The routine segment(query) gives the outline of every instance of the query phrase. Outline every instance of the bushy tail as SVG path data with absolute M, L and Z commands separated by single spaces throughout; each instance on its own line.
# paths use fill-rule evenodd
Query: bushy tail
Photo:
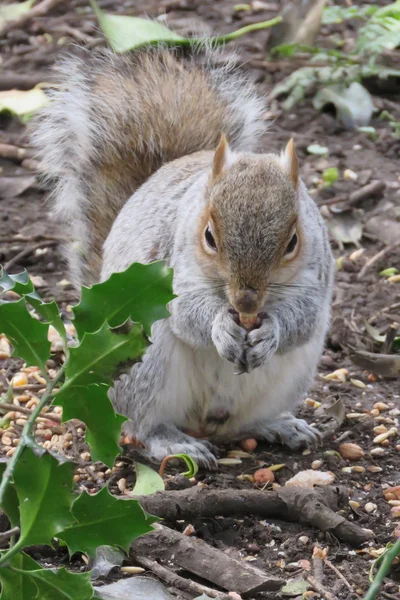
M 76 285 L 91 284 L 99 280 L 103 244 L 119 211 L 130 196 L 145 180 L 166 162 L 197 151 L 215 149 L 223 131 L 233 149 L 252 150 L 263 127 L 261 116 L 263 106 L 247 77 L 240 73 L 230 64 L 220 67 L 213 66 L 212 53 L 202 66 L 195 60 L 185 61 L 177 59 L 173 52 L 166 49 L 153 49 L 118 56 L 108 51 L 67 60 L 59 68 L 60 84 L 48 106 L 39 117 L 34 135 L 43 174 L 52 186 L 54 212 L 64 225 L 66 234 L 72 241 L 68 252 L 71 279 Z

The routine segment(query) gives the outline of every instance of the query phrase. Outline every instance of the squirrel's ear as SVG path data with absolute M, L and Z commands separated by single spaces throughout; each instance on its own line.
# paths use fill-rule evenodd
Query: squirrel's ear
M 233 164 L 234 160 L 234 156 L 230 148 L 225 135 L 222 134 L 217 148 L 214 155 L 212 171 L 213 179 L 220 175 L 229 168 Z
M 289 175 L 295 189 L 297 189 L 299 181 L 299 164 L 295 148 L 293 139 L 291 138 L 288 143 L 284 152 L 281 157 L 282 165 L 285 170 Z

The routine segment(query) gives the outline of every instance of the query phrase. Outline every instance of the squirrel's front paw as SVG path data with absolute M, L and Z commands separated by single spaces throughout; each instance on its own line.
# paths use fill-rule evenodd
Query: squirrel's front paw
M 245 370 L 248 372 L 267 363 L 277 350 L 279 341 L 279 332 L 278 325 L 274 319 L 270 317 L 266 317 L 262 322 L 260 327 L 249 332 L 247 336 L 247 347 L 245 355 Z
M 220 356 L 235 364 L 241 373 L 245 368 L 245 363 L 244 359 L 245 353 L 244 344 L 246 336 L 246 330 L 236 323 L 232 314 L 226 309 L 217 314 L 212 325 L 212 340 Z

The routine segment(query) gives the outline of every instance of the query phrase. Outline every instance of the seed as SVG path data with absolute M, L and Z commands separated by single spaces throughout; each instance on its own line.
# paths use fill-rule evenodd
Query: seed
M 321 403 L 311 398 L 306 398 L 305 403 L 306 405 L 310 406 L 310 407 L 315 409 L 320 407 L 321 405 Z
M 383 448 L 379 447 L 380 448 L 374 448 L 370 450 L 370 455 L 374 457 L 381 456 L 385 455 L 385 451 Z
M 323 377 L 323 379 L 328 380 L 337 380 L 345 384 L 348 373 L 349 373 L 347 369 L 341 368 L 343 369 L 338 369 L 331 373 Z
M 10 345 L 8 341 L 4 336 L 0 336 L 0 359 L 6 359 L 10 357 L 11 355 L 11 349 Z
M 359 388 L 364 389 L 367 387 L 365 383 L 359 380 L 350 378 L 350 381 L 353 385 Z
M 390 504 L 392 506 L 400 506 L 400 500 L 396 500 L 390 499 L 392 500 L 388 500 L 388 504 Z
M 195 533 L 195 529 L 193 525 L 192 524 L 188 524 L 182 533 L 183 535 L 190 536 L 194 534 Z
M 12 379 L 10 384 L 14 387 L 19 387 L 24 386 L 28 384 L 28 377 L 23 373 L 17 373 Z
M 380 434 L 373 439 L 373 443 L 376 444 L 382 444 L 382 442 L 393 436 L 397 434 L 397 430 L 395 428 L 391 428 L 391 429 L 387 431 L 384 433 Z
M 371 513 L 377 510 L 377 505 L 371 502 L 369 502 L 364 506 L 364 510 L 368 513 Z
M 43 447 L 48 450 L 50 450 L 53 446 L 50 440 L 45 440 L 47 441 L 43 442 Z
M 6 446 L 11 446 L 12 444 L 12 440 L 8 435 L 4 434 L 3 435 L 1 439 L 2 444 Z
M 385 433 L 389 430 L 388 429 L 385 425 L 381 424 L 373 428 L 373 431 L 377 434 Z
M 56 435 L 56 434 L 52 436 L 51 441 L 53 443 L 57 443 L 59 440 L 59 435 Z
M 383 470 L 381 467 L 373 465 L 369 466 L 368 465 L 367 470 L 370 472 L 375 473 L 382 472 Z
M 299 542 L 305 545 L 309 542 L 309 537 L 305 536 L 300 536 L 298 539 Z
M 346 416 L 347 419 L 360 419 L 368 417 L 368 414 L 364 413 L 348 413 Z
M 15 452 L 16 448 L 11 448 L 7 451 L 6 456 L 10 457 L 13 456 L 14 452 Z
M 236 477 L 240 481 L 246 481 L 252 483 L 254 483 L 254 479 L 252 475 L 248 474 L 242 474 Z
M 146 570 L 145 569 L 140 567 L 134 566 L 124 566 L 126 567 L 121 567 L 120 571 L 124 573 L 133 574 L 139 574 L 144 572 Z
M 322 466 L 323 462 L 322 460 L 316 460 L 311 463 L 311 468 L 314 469 L 318 469 Z
M 16 419 L 15 423 L 17 424 L 15 425 L 24 426 L 26 424 L 27 420 L 23 418 L 18 418 L 20 419 Z
M 127 482 L 125 478 L 120 478 L 117 483 L 117 488 L 118 486 L 119 491 L 123 493 L 126 489 L 127 487 Z
M 359 473 L 363 473 L 365 472 L 365 468 L 362 466 L 354 466 L 350 468 L 353 470 L 351 471 Z
M 400 274 L 395 275 L 391 276 L 388 279 L 389 282 L 394 283 L 399 283 L 400 281 Z
M 18 446 L 18 445 L 20 441 L 20 439 L 19 438 L 15 438 L 12 442 L 12 444 L 14 447 Z
M 400 506 L 394 506 L 396 507 L 392 507 L 391 512 L 392 516 L 396 518 L 399 517 L 400 517 Z
M 375 408 L 371 410 L 370 413 L 371 416 L 375 417 L 379 416 L 380 412 L 378 409 Z
M 382 446 L 386 447 L 390 445 L 390 441 L 389 439 L 385 439 L 387 440 L 383 440 L 381 443 L 381 447 Z
M 354 509 L 358 509 L 360 507 L 360 503 L 356 501 L 350 500 L 349 503 L 350 507 Z
M 375 409 L 377 409 L 380 411 L 384 411 L 389 409 L 389 406 L 386 404 L 382 402 L 378 402 L 373 405 L 374 410 Z
M 26 408 L 32 408 L 36 407 L 38 403 L 38 399 L 37 398 L 33 398 L 26 403 Z
M 339 446 L 339 451 L 343 458 L 351 460 L 357 460 L 365 455 L 364 451 L 361 447 L 356 444 L 352 443 L 344 443 Z
M 274 472 L 267 468 L 257 470 L 254 474 L 254 480 L 256 484 L 261 485 L 274 482 L 275 478 Z
M 31 375 L 37 382 L 41 384 L 46 385 L 46 380 L 40 375 L 38 371 L 33 371 Z
M 77 483 L 80 481 L 81 477 L 79 474 L 75 474 L 73 478 L 74 482 Z
M 86 452 L 81 453 L 81 455 L 80 455 L 82 460 L 85 461 L 90 461 L 90 453 L 86 451 Z
M 4 446 L 2 450 L 3 450 L 4 453 L 7 453 L 11 448 L 12 450 L 12 447 L 8 445 L 9 446 Z

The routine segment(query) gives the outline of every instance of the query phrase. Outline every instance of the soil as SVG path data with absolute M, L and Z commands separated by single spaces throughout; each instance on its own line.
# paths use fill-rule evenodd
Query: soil
M 338 196 L 346 196 L 375 179 L 386 183 L 384 191 L 375 197 L 365 197 L 351 214 L 364 230 L 359 242 L 343 246 L 332 236 L 332 246 L 340 267 L 336 276 L 332 323 L 316 381 L 308 396 L 322 405 L 336 396 L 345 406 L 346 417 L 338 430 L 316 450 L 295 453 L 277 445 L 259 445 L 253 455 L 234 467 L 222 466 L 217 473 L 200 472 L 195 479 L 215 488 L 253 488 L 254 484 L 237 476 L 254 473 L 261 466 L 284 464 L 275 474 L 277 483 L 282 484 L 299 471 L 314 467 L 335 473 L 335 483 L 347 486 L 353 504 L 342 507 L 344 516 L 375 532 L 374 540 L 362 548 L 352 549 L 332 537 L 300 524 L 275 520 L 261 521 L 250 514 L 244 519 L 227 518 L 199 519 L 192 523 L 196 535 L 229 554 L 235 552 L 255 566 L 287 579 L 304 574 L 303 560 L 312 561 L 312 550 L 316 543 L 329 549 L 328 557 L 350 584 L 352 593 L 329 567 L 325 568 L 323 583 L 339 599 L 357 598 L 367 590 L 370 565 L 393 538 L 397 523 L 383 492 L 386 488 L 400 484 L 400 440 L 397 433 L 384 446 L 374 443 L 377 426 L 398 427 L 400 411 L 400 380 L 380 378 L 356 366 L 349 358 L 354 349 L 381 352 L 382 345 L 374 341 L 365 330 L 366 320 L 384 334 L 394 322 L 400 323 L 400 285 L 379 274 L 383 268 L 400 267 L 400 245 L 393 244 L 393 230 L 400 240 L 400 180 L 399 173 L 400 139 L 395 137 L 387 120 L 379 120 L 378 115 L 385 109 L 400 120 L 400 102 L 390 89 L 374 87 L 373 100 L 378 110 L 371 123 L 377 135 L 374 140 L 365 133 L 345 130 L 331 113 L 317 113 L 313 107 L 311 95 L 289 112 L 283 110 L 283 99 L 269 101 L 265 117 L 271 123 L 263 141 L 263 150 L 280 152 L 290 138 L 294 138 L 301 165 L 302 176 L 316 202 L 323 203 Z M 13 274 L 25 268 L 35 277 L 38 290 L 44 298 L 54 298 L 67 316 L 75 296 L 69 283 L 59 241 L 65 236 L 50 219 L 46 193 L 35 184 L 24 193 L 12 199 L 0 198 L 0 262 Z M 35 19 L 20 30 L 13 30 L 0 44 L 0 81 L 3 73 L 48 74 L 51 66 L 74 43 L 79 42 L 93 47 L 104 43 L 92 13 L 83 0 L 60 4 L 49 14 Z M 185 0 L 117 2 L 111 0 L 98 3 L 109 11 L 135 15 L 166 15 L 166 22 L 182 33 L 218 31 L 224 33 L 252 22 L 265 20 L 276 15 L 279 3 L 268 3 L 258 11 L 234 11 L 235 2 L 227 0 Z M 274 85 L 294 70 L 286 62 L 270 62 L 265 51 L 266 32 L 259 32 L 242 38 L 233 44 L 267 100 Z M 79 487 L 96 491 L 100 482 L 111 477 L 111 489 L 118 493 L 117 481 L 125 477 L 129 491 L 134 483 L 134 473 L 129 463 L 122 459 L 112 473 L 96 464 L 96 477 L 89 471 L 90 459 L 81 465 Z M 27 146 L 27 129 L 14 118 L 0 116 L 0 142 Z M 349 21 L 343 25 L 323 26 L 318 43 L 329 46 L 332 35 L 342 34 L 347 40 L 353 38 L 357 23 Z M 30 165 L 0 158 L 0 176 L 21 177 L 31 175 Z M 386 580 L 379 598 L 400 598 L 400 566 L 395 566 Z M 336 453 L 339 440 L 359 444 L 366 455 L 358 461 L 346 461 Z M 0 361 L 0 386 L 22 367 L 18 360 Z M 321 177 L 327 167 L 337 167 L 342 175 L 330 188 L 323 187 Z M 329 149 L 327 158 L 309 154 L 306 147 L 316 143 Z M 309 400 L 299 411 L 311 423 L 315 418 L 315 408 Z M 327 206 L 320 209 L 329 222 L 333 217 L 343 224 L 343 212 L 331 212 Z M 41 556 L 54 564 L 65 560 L 64 550 Z M 345 381 L 324 378 L 338 369 L 347 369 Z M 358 276 L 368 261 L 384 248 L 385 254 Z M 75 439 L 80 454 L 85 450 L 79 428 Z M 84 563 L 75 556 L 75 568 L 84 568 Z M 168 480 L 179 471 L 167 468 Z M 367 502 L 376 506 L 369 512 L 365 509 Z M 370 453 L 379 446 L 382 455 Z M 278 597 L 260 593 L 257 598 Z M 377 402 L 387 405 L 374 410 Z M 180 531 L 189 523 L 179 523 Z M 365 469 L 351 470 L 354 465 Z

